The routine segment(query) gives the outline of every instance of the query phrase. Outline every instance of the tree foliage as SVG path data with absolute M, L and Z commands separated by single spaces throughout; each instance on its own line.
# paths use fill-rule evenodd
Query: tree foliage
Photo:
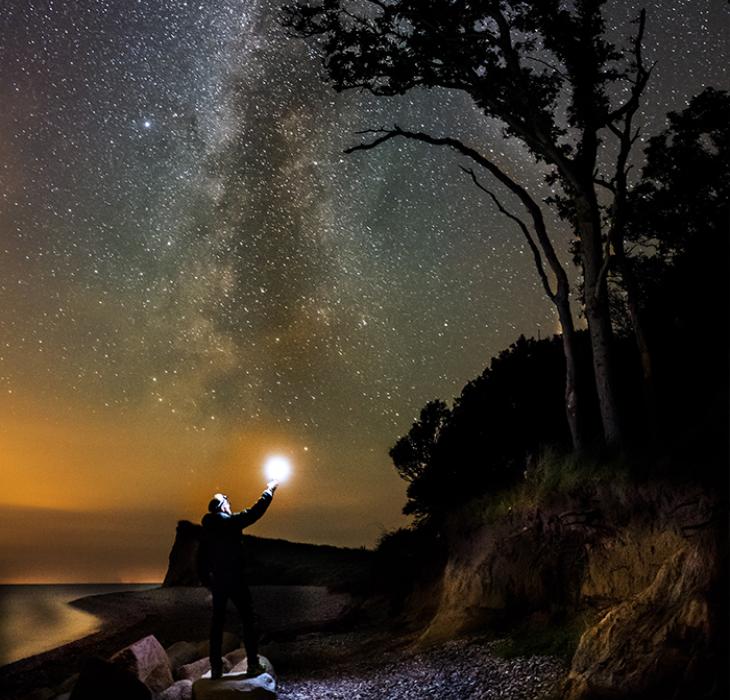
M 398 440 L 390 453 L 397 471 L 409 482 L 404 513 L 415 515 L 417 522 L 431 521 L 440 522 L 447 510 L 476 494 L 503 489 L 521 479 L 530 455 L 534 455 L 546 444 L 565 446 L 569 441 L 569 433 L 562 405 L 562 381 L 563 359 L 559 339 L 537 340 L 520 337 L 509 349 L 502 352 L 479 377 L 467 383 L 451 409 L 442 401 L 428 402 L 407 435 Z
M 641 180 L 631 193 L 629 205 L 630 217 L 627 228 L 627 239 L 635 245 L 637 262 L 645 263 L 656 257 L 665 267 L 694 247 L 712 245 L 713 236 L 727 233 L 730 192 L 730 94 L 725 91 L 708 88 L 692 99 L 683 112 L 669 112 L 669 127 L 649 140 L 645 153 L 646 161 Z
M 648 469 L 653 459 L 658 469 L 692 470 L 693 476 L 726 482 L 730 339 L 728 321 L 730 314 L 729 275 L 730 167 L 730 94 L 709 88 L 691 100 L 685 111 L 668 115 L 669 127 L 648 142 L 643 178 L 630 194 L 627 209 L 627 238 L 635 247 L 631 260 L 642 283 L 642 304 L 656 348 L 658 405 L 664 428 L 657 455 L 644 455 L 642 469 Z M 532 455 L 547 445 L 566 445 L 567 431 L 564 414 L 560 409 L 562 360 L 557 338 L 539 341 L 521 338 L 492 361 L 481 376 L 467 383 L 451 409 L 438 400 L 428 404 L 406 438 L 401 438 L 391 452 L 397 470 L 409 469 L 406 512 L 415 515 L 417 522 L 438 525 L 453 506 L 485 492 L 494 494 L 520 481 Z M 629 408 L 628 417 L 633 425 L 640 425 L 639 367 L 629 336 L 618 343 L 620 390 Z M 585 335 L 579 335 L 578 351 L 585 360 L 590 350 Z M 585 408 L 595 425 L 596 397 L 589 395 Z
M 632 45 L 620 50 L 608 37 L 602 11 L 606 0 L 578 0 L 567 4 L 559 0 L 320 0 L 313 3 L 297 0 L 285 9 L 285 24 L 297 35 L 316 40 L 322 52 L 327 78 L 337 90 L 360 88 L 378 95 L 398 95 L 416 87 L 456 89 L 467 93 L 486 116 L 501 120 L 506 136 L 521 139 L 537 161 L 547 165 L 547 182 L 558 189 L 551 201 L 560 215 L 574 225 L 583 272 L 584 305 L 591 339 L 594 376 L 606 441 L 620 447 L 623 442 L 621 412 L 617 399 L 606 279 L 609 265 L 607 241 L 622 241 L 628 155 L 637 137 L 631 123 L 652 70 L 644 68 L 641 51 L 646 16 L 640 12 Z M 519 217 L 505 211 L 490 191 L 499 209 L 518 222 L 531 247 L 545 291 L 557 307 L 563 329 L 566 364 L 565 406 L 575 446 L 582 444 L 575 362 L 567 277 L 546 231 L 540 207 L 534 196 L 494 162 L 456 138 L 437 138 L 397 127 L 370 131 L 376 138 L 359 148 L 372 148 L 393 138 L 408 138 L 454 149 L 474 162 L 517 196 L 531 219 L 532 231 Z M 615 162 L 603 163 L 597 154 L 605 137 L 615 138 L 619 146 Z M 613 202 L 605 206 L 595 191 L 599 182 L 612 193 Z M 552 290 L 543 269 L 543 256 L 555 276 L 557 289 Z

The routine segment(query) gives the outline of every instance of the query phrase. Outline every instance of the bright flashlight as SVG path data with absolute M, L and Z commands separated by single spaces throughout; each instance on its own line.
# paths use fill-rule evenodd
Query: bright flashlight
M 283 482 L 291 475 L 291 463 L 286 457 L 275 455 L 268 458 L 264 465 L 264 470 L 267 481 L 272 481 Z

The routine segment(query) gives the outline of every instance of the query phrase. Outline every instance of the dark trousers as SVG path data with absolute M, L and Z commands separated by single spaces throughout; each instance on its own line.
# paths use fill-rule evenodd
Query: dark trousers
M 254 616 L 250 592 L 244 581 L 239 580 L 217 583 L 212 585 L 213 611 L 210 635 L 210 660 L 213 671 L 221 669 L 222 663 L 222 640 L 228 599 L 232 601 L 238 611 L 241 620 L 242 630 L 241 638 L 246 652 L 249 665 L 256 663 L 258 659 L 258 633 Z

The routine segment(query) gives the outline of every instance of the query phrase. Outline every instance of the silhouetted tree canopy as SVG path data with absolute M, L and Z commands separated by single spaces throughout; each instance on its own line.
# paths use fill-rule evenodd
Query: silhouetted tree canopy
M 656 350 L 658 408 L 663 428 L 655 454 L 645 454 L 642 468 L 677 471 L 726 483 L 728 475 L 728 420 L 730 285 L 730 211 L 730 96 L 725 92 L 707 88 L 680 113 L 670 113 L 668 128 L 648 142 L 644 179 L 632 190 L 628 203 L 627 240 L 635 246 L 630 260 L 641 282 L 641 302 Z M 450 410 L 442 401 L 429 402 L 407 436 L 399 440 L 391 452 L 397 470 L 409 480 L 405 512 L 414 515 L 418 524 L 438 525 L 451 508 L 482 493 L 496 493 L 520 481 L 531 458 L 547 445 L 567 445 L 568 432 L 561 400 L 562 355 L 557 338 L 539 341 L 521 338 L 492 361 L 483 374 L 466 385 Z M 627 415 L 635 430 L 641 427 L 640 367 L 630 333 L 618 343 L 619 388 L 627 408 Z M 578 334 L 578 349 L 585 367 L 590 348 L 585 335 Z M 587 396 L 587 415 L 596 425 L 596 396 Z
M 669 126 L 648 142 L 642 180 L 630 194 L 627 239 L 635 248 L 630 260 L 641 286 L 640 302 L 656 349 L 659 401 L 662 408 L 665 440 L 688 434 L 685 445 L 697 454 L 727 470 L 728 378 L 730 299 L 730 95 L 725 91 L 708 88 L 692 99 L 685 110 L 668 114 Z
M 509 349 L 499 354 L 481 376 L 469 382 L 450 410 L 442 401 L 432 401 L 427 404 L 407 435 L 399 439 L 390 454 L 399 473 L 409 481 L 405 513 L 414 515 L 419 522 L 434 518 L 438 520 L 453 506 L 486 491 L 498 491 L 522 479 L 528 459 L 548 443 L 566 448 L 570 440 L 562 399 L 563 357 L 559 338 L 537 340 L 520 337 Z
M 378 95 L 398 95 L 416 87 L 456 89 L 468 94 L 483 113 L 504 123 L 504 135 L 520 139 L 537 161 L 547 165 L 547 182 L 557 190 L 551 201 L 561 216 L 573 224 L 583 273 L 583 300 L 592 348 L 593 378 L 599 400 L 604 437 L 610 445 L 623 446 L 625 424 L 618 399 L 607 283 L 609 240 L 622 240 L 628 156 L 637 137 L 632 122 L 652 70 L 644 66 L 641 49 L 646 17 L 641 11 L 629 46 L 618 48 L 608 36 L 602 10 L 606 0 L 579 0 L 567 4 L 559 0 L 329 0 L 294 0 L 285 10 L 285 23 L 295 34 L 318 42 L 327 77 L 336 90 L 360 88 Z M 451 148 L 472 161 L 515 195 L 528 215 L 529 224 L 504 209 L 489 190 L 499 210 L 518 222 L 533 252 L 543 288 L 560 313 L 566 362 L 565 407 L 574 444 L 579 450 L 585 445 L 575 355 L 567 276 L 550 240 L 538 200 L 496 163 L 455 136 L 437 137 L 396 126 L 371 130 L 372 140 L 348 150 L 368 150 L 394 138 L 406 138 Z M 607 137 L 618 143 L 616 159 L 599 158 L 599 151 Z M 607 205 L 596 195 L 599 184 L 609 190 L 612 201 Z M 548 265 L 556 280 L 553 289 L 542 265 Z
M 444 426 L 450 417 L 450 412 L 444 401 L 436 400 L 427 403 L 421 411 L 419 420 L 415 422 L 407 435 L 399 439 L 390 451 L 390 456 L 402 478 L 411 482 L 421 477 L 424 471 L 431 462 L 434 456 L 434 452 Z
M 694 248 L 717 248 L 719 235 L 727 237 L 730 195 L 730 95 L 725 91 L 708 88 L 692 99 L 683 112 L 669 112 L 669 127 L 650 139 L 645 150 L 646 161 L 641 180 L 631 192 L 628 211 L 627 239 L 634 247 L 633 263 L 652 279 Z

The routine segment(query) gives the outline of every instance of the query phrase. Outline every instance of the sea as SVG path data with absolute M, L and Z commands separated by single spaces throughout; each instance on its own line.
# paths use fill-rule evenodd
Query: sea
M 36 585 L 0 585 L 0 666 L 50 650 L 98 631 L 102 621 L 94 615 L 70 606 L 69 602 L 79 598 L 98 594 L 156 588 L 159 584 L 40 584 Z

